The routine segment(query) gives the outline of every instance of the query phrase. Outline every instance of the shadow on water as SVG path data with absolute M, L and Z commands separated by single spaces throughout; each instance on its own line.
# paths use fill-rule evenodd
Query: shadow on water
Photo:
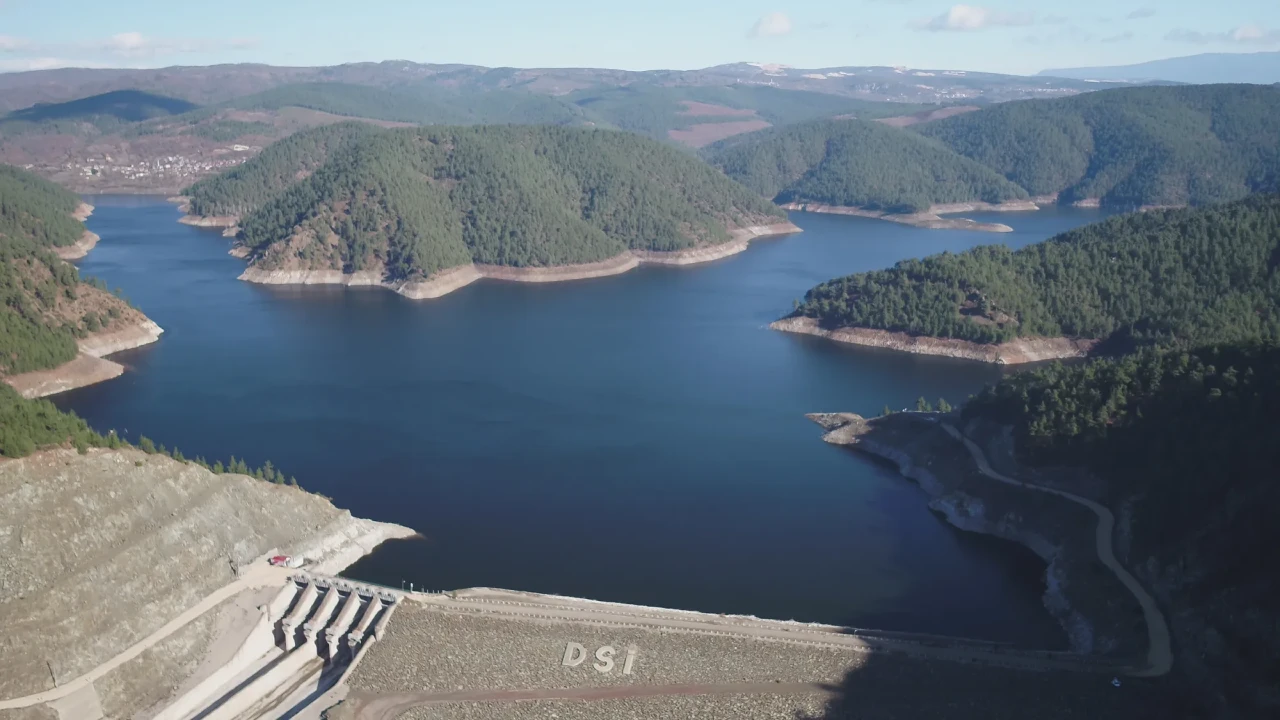
M 1025 670 L 908 657 L 903 655 L 876 653 L 866 655 L 862 665 L 849 671 L 840 683 L 829 687 L 830 696 L 819 713 L 795 712 L 794 720 L 1029 720 L 1197 720 L 1207 716 L 1197 710 L 1185 689 L 1172 676 L 1158 679 L 1120 677 L 1120 687 L 1113 686 L 1113 675 L 1093 672 Z

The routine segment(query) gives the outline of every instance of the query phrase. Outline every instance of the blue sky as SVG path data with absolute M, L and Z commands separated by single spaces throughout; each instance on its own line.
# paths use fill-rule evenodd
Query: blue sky
M 153 67 L 255 61 L 280 65 L 322 65 L 388 59 L 520 67 L 587 66 L 631 69 L 694 68 L 736 61 L 783 63 L 798 67 L 853 65 L 898 65 L 1030 74 L 1049 67 L 1119 64 L 1205 52 L 1280 50 L 1280 0 L 969 0 L 965 4 L 936 0 L 653 0 L 621 4 L 600 0 L 419 0 L 222 0 L 194 3 L 165 0 L 0 0 L 0 71 L 70 66 Z

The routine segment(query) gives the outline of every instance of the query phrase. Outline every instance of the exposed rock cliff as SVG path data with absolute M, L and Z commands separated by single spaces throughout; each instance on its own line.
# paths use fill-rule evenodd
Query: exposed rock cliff
M 823 329 L 815 318 L 804 317 L 788 317 L 769 324 L 772 329 L 827 338 L 839 342 L 921 354 L 976 360 L 998 364 L 1018 364 L 1068 358 L 1085 357 L 1098 342 L 1094 340 L 1063 338 L 1020 338 L 996 345 L 987 345 L 956 339 L 926 337 L 875 329 L 846 327 L 833 330 Z

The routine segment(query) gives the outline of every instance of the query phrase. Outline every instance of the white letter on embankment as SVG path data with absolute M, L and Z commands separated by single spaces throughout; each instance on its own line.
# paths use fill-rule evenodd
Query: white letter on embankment
M 599 661 L 593 665 L 597 672 L 604 674 L 611 672 L 614 666 L 613 657 L 616 651 L 612 646 L 605 645 L 598 649 L 595 653 L 595 657 Z
M 575 642 L 568 642 L 566 648 L 561 665 L 568 667 L 575 667 L 581 664 L 585 660 L 586 654 L 585 646 Z

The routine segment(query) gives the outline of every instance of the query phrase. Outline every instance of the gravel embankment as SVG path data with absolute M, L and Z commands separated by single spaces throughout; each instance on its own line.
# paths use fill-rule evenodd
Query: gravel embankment
M 835 682 L 864 662 L 867 655 L 856 651 L 741 638 L 701 635 L 671 630 L 613 627 L 565 622 L 542 622 L 446 613 L 409 601 L 401 603 L 389 624 L 387 635 L 370 650 L 348 683 L 354 689 L 372 692 L 442 691 L 465 689 L 587 687 L 636 684 L 795 682 Z M 604 674 L 594 669 L 596 650 L 606 645 L 616 648 L 613 671 Z M 587 658 L 577 667 L 563 667 L 562 662 L 568 642 L 579 642 L 586 650 Z M 622 673 L 628 646 L 636 648 L 631 675 Z

